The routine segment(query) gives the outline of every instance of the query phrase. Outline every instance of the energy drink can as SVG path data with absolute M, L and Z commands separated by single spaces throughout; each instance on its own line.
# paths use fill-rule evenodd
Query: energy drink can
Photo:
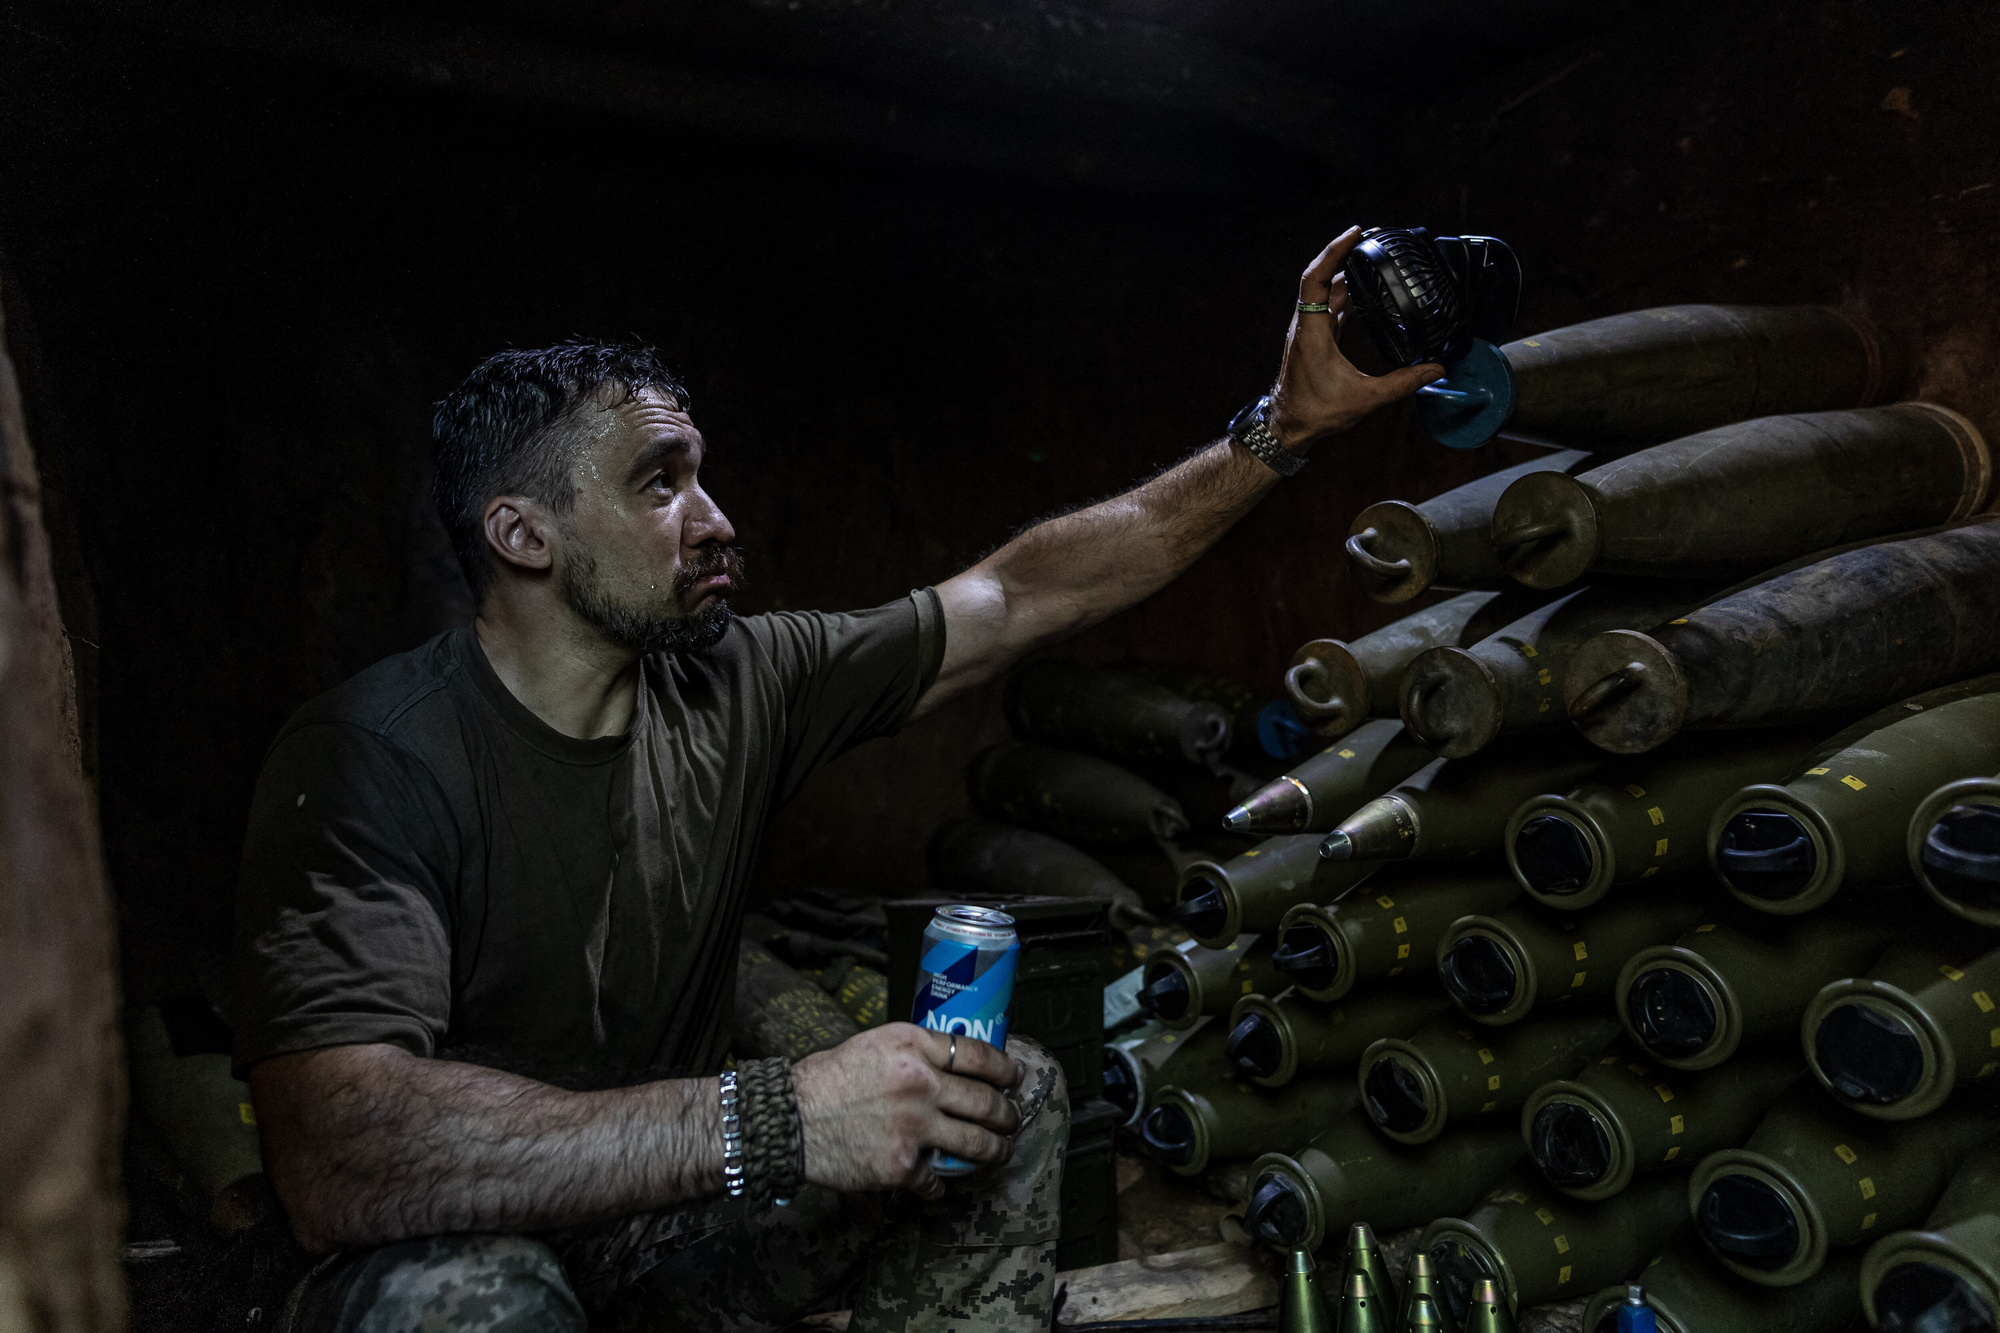
M 1014 981 L 1020 949 L 1013 917 L 1001 911 L 973 905 L 940 906 L 924 932 L 911 1021 L 929 1030 L 978 1039 L 1004 1050 Z M 933 1148 L 930 1161 L 940 1176 L 959 1176 L 971 1172 L 978 1165 Z

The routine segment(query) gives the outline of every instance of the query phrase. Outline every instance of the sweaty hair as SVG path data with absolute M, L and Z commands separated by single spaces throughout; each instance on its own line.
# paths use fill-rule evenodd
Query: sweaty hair
M 574 418 L 586 404 L 615 408 L 649 389 L 674 398 L 684 411 L 689 404 L 687 391 L 661 360 L 655 348 L 638 344 L 571 341 L 540 349 L 506 351 L 487 358 L 437 407 L 432 428 L 435 453 L 433 500 L 476 601 L 483 595 L 493 575 L 483 527 L 485 505 L 496 495 L 517 494 L 535 499 L 559 515 L 567 514 L 571 501 L 568 473 Z

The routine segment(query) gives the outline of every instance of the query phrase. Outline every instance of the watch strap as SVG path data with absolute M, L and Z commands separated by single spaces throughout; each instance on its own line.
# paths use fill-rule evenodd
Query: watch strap
M 1254 410 L 1243 414 L 1248 420 L 1231 433 L 1231 438 L 1282 478 L 1294 477 L 1306 464 L 1306 459 L 1284 448 L 1265 422 L 1270 400 L 1267 396 L 1254 405 Z

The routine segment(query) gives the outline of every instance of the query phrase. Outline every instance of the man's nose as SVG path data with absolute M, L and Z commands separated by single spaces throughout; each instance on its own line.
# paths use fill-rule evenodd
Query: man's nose
M 703 491 L 698 494 L 696 506 L 689 516 L 684 528 L 683 544 L 691 549 L 711 544 L 727 545 L 733 542 L 736 535 L 733 526 L 718 505 Z

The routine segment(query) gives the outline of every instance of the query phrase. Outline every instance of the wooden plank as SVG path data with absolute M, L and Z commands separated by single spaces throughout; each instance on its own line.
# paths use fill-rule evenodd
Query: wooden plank
M 1114 1262 L 1058 1275 L 1059 1289 L 1067 1292 L 1057 1319 L 1057 1327 L 1099 1321 L 1167 1317 L 1183 1318 L 1240 1313 L 1276 1305 L 1279 1285 L 1266 1256 L 1249 1247 L 1225 1242 L 1205 1247 Z

